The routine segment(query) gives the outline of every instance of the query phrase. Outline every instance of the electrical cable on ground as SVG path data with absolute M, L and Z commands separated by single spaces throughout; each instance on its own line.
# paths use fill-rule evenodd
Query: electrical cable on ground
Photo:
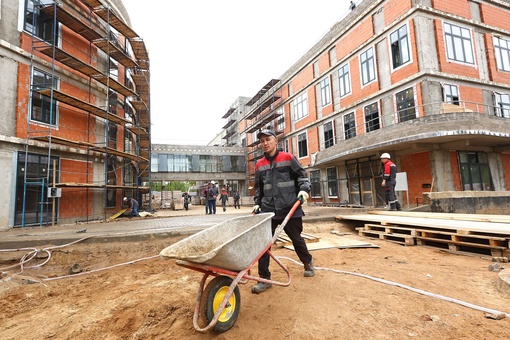
M 316 270 L 322 270 L 329 271 L 337 273 L 356 276 L 372 280 L 378 282 L 405 289 L 424 295 L 446 301 L 458 304 L 466 307 L 498 316 L 503 314 L 506 318 L 510 318 L 510 314 L 508 313 L 483 307 L 479 306 L 456 299 L 436 294 L 391 281 L 378 278 L 363 274 L 358 273 L 339 270 L 328 268 L 319 267 L 315 267 Z M 283 259 L 291 261 L 299 265 L 303 266 L 303 264 L 291 258 L 287 257 L 278 257 L 278 259 Z

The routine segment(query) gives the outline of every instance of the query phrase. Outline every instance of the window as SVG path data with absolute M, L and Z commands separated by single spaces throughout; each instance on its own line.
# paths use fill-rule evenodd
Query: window
M 159 155 L 154 153 L 151 153 L 151 172 L 155 173 L 158 172 Z
M 444 84 L 446 85 L 443 85 L 443 93 L 444 99 L 443 97 L 444 102 L 449 103 L 456 104 L 454 105 L 459 105 L 459 98 L 458 87 L 455 85 Z
M 378 108 L 378 104 L 377 102 L 367 106 L 366 105 L 364 109 L 365 123 L 366 132 L 369 132 L 377 130 L 380 128 L 379 113 Z
M 311 171 L 309 172 L 310 176 L 311 190 L 311 197 L 321 197 L 321 190 L 320 175 L 320 171 L 318 170 L 314 170 L 316 171 Z
M 285 118 L 283 115 L 279 117 L 277 121 L 277 127 L 278 131 L 283 131 L 285 127 Z
M 286 152 L 290 152 L 289 149 L 290 151 L 289 145 L 289 141 L 290 140 L 286 139 L 284 145 L 284 151 Z
M 463 28 L 452 24 L 444 23 L 445 36 L 447 52 L 447 56 L 449 60 L 471 64 L 474 64 L 473 48 L 471 38 L 471 33 L 469 29 Z
M 304 91 L 301 95 L 297 96 L 293 103 L 294 113 L 294 120 L 296 121 L 301 119 L 306 116 L 308 116 L 308 112 L 307 93 L 305 92 Z
M 335 167 L 331 168 L 327 168 L 326 170 L 327 174 L 328 196 L 331 197 L 338 197 L 338 190 L 337 175 L 337 171 Z
M 49 89 L 53 87 L 56 88 L 58 83 L 58 78 L 53 77 L 49 74 L 34 68 L 32 74 L 32 83 L 31 112 L 31 120 L 41 122 L 47 124 L 56 125 L 57 107 L 56 100 L 51 100 L 50 97 L 44 96 L 36 91 L 40 90 Z
M 369 48 L 367 51 L 363 52 L 360 56 L 361 69 L 362 77 L 362 85 L 365 85 L 375 80 L 375 61 L 374 57 L 373 48 Z
M 328 148 L 334 145 L 334 131 L 333 122 L 331 121 L 324 124 L 324 147 L 327 148 Z
M 409 88 L 396 94 L 396 101 L 398 118 L 398 122 L 404 122 L 416 118 L 415 106 L 413 89 Z
M 391 52 L 393 64 L 393 69 L 397 68 L 410 61 L 409 44 L 408 42 L 407 25 L 404 25 L 390 35 Z
M 340 89 L 340 97 L 342 97 L 350 93 L 351 93 L 351 86 L 350 81 L 349 66 L 350 65 L 346 64 L 340 68 L 338 72 L 339 81 Z
M 298 135 L 298 157 L 300 158 L 308 156 L 307 142 L 307 138 L 306 133 L 301 133 L 303 134 Z
M 41 9 L 44 5 L 48 5 L 53 4 L 53 0 L 25 0 L 25 16 L 24 29 L 30 33 L 50 43 L 57 40 L 58 36 L 58 31 L 59 30 L 54 30 L 54 20 L 53 17 L 48 15 L 41 11 Z M 54 35 L 54 31 L 55 31 L 55 38 Z
M 478 190 L 476 191 L 494 190 L 491 177 L 490 168 L 488 162 L 488 154 L 481 152 L 458 152 L 459 163 L 461 174 L 462 185 L 464 190 Z
M 19 151 L 17 155 L 16 194 L 15 215 L 14 225 L 31 225 L 45 223 L 51 220 L 53 199 L 47 197 L 47 183 L 59 182 L 60 166 L 60 158 L 53 156 L 43 155 L 23 152 Z M 55 212 L 59 212 L 58 206 L 60 199 L 56 199 Z M 41 179 L 47 180 L 44 184 Z M 53 167 L 54 163 L 56 167 L 55 171 Z M 55 172 L 56 178 L 52 178 Z
M 495 51 L 496 60 L 498 69 L 504 71 L 510 72 L 510 41 L 496 37 L 494 37 L 493 40 Z
M 331 102 L 330 80 L 329 76 L 321 80 L 320 84 L 321 102 L 323 107 L 330 104 Z
M 508 94 L 503 94 L 495 93 L 495 115 L 499 117 L 510 118 L 510 95 Z
M 354 111 L 343 116 L 344 134 L 345 139 L 349 139 L 355 137 L 356 135 L 356 131 L 355 120 Z

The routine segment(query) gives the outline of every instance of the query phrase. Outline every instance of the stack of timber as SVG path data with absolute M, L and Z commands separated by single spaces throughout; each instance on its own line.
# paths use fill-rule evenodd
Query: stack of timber
M 336 216 L 336 220 L 351 221 L 362 225 L 356 229 L 361 236 L 375 237 L 381 239 L 400 243 L 406 245 L 423 245 L 447 249 L 453 252 L 463 252 L 485 254 L 495 257 L 510 257 L 510 216 L 502 215 L 487 215 L 440 213 L 408 212 L 371 211 L 367 214 L 359 215 L 346 215 Z

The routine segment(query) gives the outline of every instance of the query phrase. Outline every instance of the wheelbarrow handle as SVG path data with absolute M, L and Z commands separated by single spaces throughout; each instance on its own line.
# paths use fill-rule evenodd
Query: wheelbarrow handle
M 276 241 L 279 235 L 286 225 L 288 221 L 292 216 L 300 205 L 301 203 L 302 202 L 298 199 L 294 204 L 293 206 L 289 212 L 286 216 L 282 223 L 276 228 L 274 233 L 273 236 L 271 244 L 274 244 Z

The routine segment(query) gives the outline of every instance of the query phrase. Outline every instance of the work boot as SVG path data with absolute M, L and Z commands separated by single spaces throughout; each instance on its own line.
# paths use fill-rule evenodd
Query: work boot
M 304 263 L 304 277 L 313 277 L 315 273 L 314 272 L 314 267 L 313 260 L 308 263 Z
M 402 209 L 401 204 L 397 201 L 395 201 L 396 209 L 397 211 L 401 211 Z
M 396 209 L 396 205 L 393 201 L 393 203 L 390 203 L 390 206 L 389 211 L 394 211 L 398 210 Z
M 273 287 L 271 283 L 258 282 L 255 286 L 253 286 L 251 290 L 253 294 L 258 294 L 263 292 L 269 288 Z

